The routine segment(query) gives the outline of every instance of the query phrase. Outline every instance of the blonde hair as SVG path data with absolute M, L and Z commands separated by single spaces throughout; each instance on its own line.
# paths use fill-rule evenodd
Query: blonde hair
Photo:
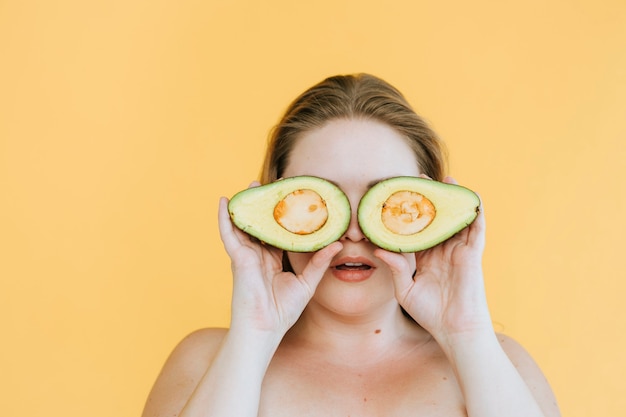
M 367 74 L 333 76 L 324 80 L 303 93 L 290 104 L 281 120 L 272 130 L 269 139 L 268 146 L 260 177 L 261 183 L 265 184 L 276 180 L 281 177 L 288 163 L 290 153 L 299 136 L 303 133 L 318 128 L 335 119 L 356 119 L 361 118 L 381 122 L 393 128 L 406 139 L 415 154 L 416 160 L 421 172 L 436 180 L 442 180 L 445 174 L 446 164 L 446 150 L 438 136 L 412 108 L 403 95 L 394 87 L 380 78 Z

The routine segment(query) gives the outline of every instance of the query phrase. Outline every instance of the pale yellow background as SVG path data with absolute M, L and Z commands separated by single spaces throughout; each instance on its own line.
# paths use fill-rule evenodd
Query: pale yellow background
M 626 406 L 625 244 L 626 220 L 626 4 L 623 0 L 485 1 L 339 1 L 293 2 L 166 0 L 0 0 L 0 409 L 7 416 L 139 416 L 148 391 L 168 353 L 184 335 L 199 327 L 228 325 L 230 289 L 229 262 L 221 247 L 215 222 L 218 196 L 233 194 L 256 177 L 267 133 L 289 101 L 299 92 L 330 74 L 364 71 L 376 74 L 398 86 L 448 143 L 451 156 L 450 171 L 462 183 L 482 193 L 488 216 L 488 247 L 485 260 L 487 290 L 496 327 L 522 342 L 538 361 L 554 387 L 565 416 L 621 416 Z

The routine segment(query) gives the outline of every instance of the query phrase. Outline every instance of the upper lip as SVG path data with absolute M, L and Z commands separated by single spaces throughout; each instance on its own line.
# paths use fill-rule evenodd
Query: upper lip
M 374 268 L 376 264 L 369 259 L 365 257 L 361 256 L 342 256 L 336 260 L 331 263 L 330 268 L 334 268 L 338 266 L 348 264 L 365 265 Z

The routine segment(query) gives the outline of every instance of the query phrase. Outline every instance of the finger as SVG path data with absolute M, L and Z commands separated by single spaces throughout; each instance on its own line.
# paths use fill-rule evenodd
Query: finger
M 484 209 L 482 199 L 480 199 L 477 216 L 473 223 L 469 227 L 469 231 L 468 242 L 471 246 L 475 246 L 480 248 L 484 248 L 485 244 L 486 227 L 486 223 Z
M 337 241 L 316 252 L 304 269 L 299 277 L 307 284 L 311 291 L 311 296 L 312 296 L 318 284 L 329 267 L 330 263 L 335 255 L 343 248 L 343 244 Z
M 392 274 L 392 278 L 396 292 L 396 297 L 402 305 L 409 290 L 413 284 L 413 271 L 412 271 L 409 263 L 403 255 L 391 252 L 381 249 L 376 249 L 374 253 L 375 256 L 383 261 L 390 269 Z
M 254 188 L 259 186 L 262 184 L 257 180 L 252 181 L 249 185 L 248 188 Z
M 458 184 L 457 180 L 450 176 L 446 176 L 445 178 L 444 176 L 443 182 L 448 184 L 457 185 L 459 185 Z
M 228 209 L 228 199 L 225 197 L 221 197 L 219 202 L 218 217 L 218 222 L 220 237 L 227 252 L 230 256 L 241 244 L 240 238 L 238 235 L 238 230 L 231 221 Z

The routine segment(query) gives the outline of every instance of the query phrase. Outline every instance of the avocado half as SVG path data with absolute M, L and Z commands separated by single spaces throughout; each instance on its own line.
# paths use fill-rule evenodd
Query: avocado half
M 311 176 L 297 176 L 279 180 L 265 185 L 244 190 L 234 195 L 228 205 L 229 214 L 235 226 L 265 243 L 281 249 L 293 252 L 314 252 L 339 239 L 346 231 L 350 222 L 351 212 L 350 204 L 346 196 L 338 187 L 326 180 Z
M 480 200 L 477 194 L 464 187 L 416 177 L 394 177 L 378 183 L 363 196 L 358 207 L 358 222 L 365 236 L 373 243 L 381 248 L 396 252 L 418 252 L 432 247 L 444 241 L 472 223 L 479 212 Z

